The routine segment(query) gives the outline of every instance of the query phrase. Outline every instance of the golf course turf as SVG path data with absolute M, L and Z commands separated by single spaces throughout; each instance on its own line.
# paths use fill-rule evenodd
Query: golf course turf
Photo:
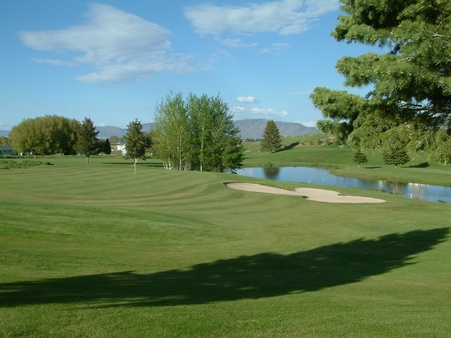
M 340 194 L 381 199 L 386 203 L 345 204 L 323 203 L 293 196 L 258 193 L 231 189 L 226 186 L 228 182 L 261 184 L 289 190 L 307 186 L 299 183 L 270 182 L 232 174 L 165 171 L 157 161 L 139 162 L 135 173 L 132 162 L 119 157 L 92 157 L 88 165 L 82 157 L 59 156 L 39 159 L 43 164 L 35 167 L 0 169 L 1 192 L 0 227 L 0 337 L 363 337 L 448 337 L 451 330 L 451 204 L 420 201 L 374 191 L 333 187 Z

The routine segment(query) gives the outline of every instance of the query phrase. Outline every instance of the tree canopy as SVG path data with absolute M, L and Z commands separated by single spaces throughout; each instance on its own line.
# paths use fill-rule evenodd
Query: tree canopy
M 154 147 L 157 156 L 162 159 L 166 169 L 212 171 L 221 171 L 234 170 L 240 168 L 242 164 L 244 150 L 239 135 L 239 130 L 235 127 L 227 105 L 219 96 L 210 97 L 206 95 L 198 96 L 190 93 L 185 101 L 181 93 L 170 93 L 156 108 L 155 114 Z
M 281 148 L 282 144 L 282 138 L 281 138 L 279 130 L 276 124 L 273 120 L 269 120 L 267 124 L 263 133 L 263 138 L 261 142 L 261 150 L 264 152 L 268 151 L 269 152 L 274 152 Z
M 451 2 L 447 0 L 369 0 L 365 1 L 341 0 L 341 10 L 347 14 L 339 17 L 339 21 L 331 35 L 337 40 L 381 47 L 381 53 L 368 53 L 355 57 L 346 56 L 338 61 L 336 67 L 339 73 L 345 76 L 345 85 L 352 87 L 369 87 L 368 94 L 364 97 L 351 93 L 320 87 L 316 88 L 311 96 L 314 105 L 322 111 L 325 120 L 318 122 L 318 127 L 324 131 L 334 134 L 340 141 L 374 149 L 385 149 L 390 143 L 391 138 L 396 134 L 410 151 L 427 150 L 436 156 L 444 138 L 447 143 L 451 134 Z M 438 132 L 442 133 L 440 140 L 435 136 Z
M 96 129 L 93 122 L 90 118 L 85 117 L 85 119 L 81 123 L 77 131 L 77 141 L 75 145 L 75 150 L 80 153 L 85 155 L 86 159 L 86 163 L 89 163 L 89 157 L 94 154 L 98 151 L 98 141 L 97 136 L 99 132 Z
M 54 115 L 46 115 L 46 116 L 23 120 L 21 123 L 13 127 L 9 135 L 12 145 L 17 152 L 28 152 L 41 155 L 62 153 L 63 154 L 73 154 L 75 145 L 77 138 L 77 131 L 79 127 L 79 121 Z
M 149 137 L 142 129 L 143 127 L 141 122 L 137 119 L 134 120 L 136 121 L 132 121 L 127 125 L 127 129 L 125 137 L 126 147 L 126 158 L 134 158 L 134 164 L 136 167 L 137 159 L 140 158 L 145 159 L 146 149 L 150 147 L 150 141 Z

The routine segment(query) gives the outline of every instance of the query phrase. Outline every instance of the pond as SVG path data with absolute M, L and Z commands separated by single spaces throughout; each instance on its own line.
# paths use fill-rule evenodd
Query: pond
M 420 199 L 434 202 L 443 201 L 451 204 L 451 188 L 447 187 L 413 183 L 396 183 L 379 180 L 377 181 L 365 180 L 353 178 L 336 176 L 330 173 L 328 169 L 305 167 L 267 167 L 265 168 L 246 168 L 238 170 L 236 174 L 247 176 L 287 182 L 298 182 L 327 185 L 328 186 L 354 187 L 391 193 L 401 194 L 410 198 Z

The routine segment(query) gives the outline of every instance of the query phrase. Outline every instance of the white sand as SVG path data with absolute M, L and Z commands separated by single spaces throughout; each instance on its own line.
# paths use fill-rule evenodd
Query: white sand
M 309 188 L 298 188 L 292 191 L 256 184 L 248 183 L 230 183 L 226 185 L 233 189 L 255 192 L 274 194 L 301 196 L 305 197 L 310 200 L 323 202 L 336 203 L 382 203 L 386 201 L 384 200 L 366 197 L 354 196 L 341 196 L 338 192 L 329 190 Z

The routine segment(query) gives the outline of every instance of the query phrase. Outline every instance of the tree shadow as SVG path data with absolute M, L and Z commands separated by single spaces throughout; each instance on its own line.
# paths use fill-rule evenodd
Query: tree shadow
M 380 166 L 366 166 L 362 168 L 366 169 L 378 169 L 382 167 Z
M 299 145 L 301 143 L 299 142 L 294 142 L 289 145 L 285 146 L 282 148 L 274 152 L 280 152 L 292 149 Z
M 0 307 L 9 307 L 25 305 L 46 304 L 92 303 L 98 306 L 158 306 L 200 304 L 214 302 L 264 298 L 300 292 L 312 292 L 327 288 L 361 281 L 371 276 L 383 274 L 410 264 L 415 264 L 414 256 L 430 249 L 447 239 L 450 229 L 445 227 L 429 230 L 418 230 L 400 234 L 389 234 L 376 239 L 359 239 L 345 243 L 338 243 L 292 254 L 266 253 L 221 260 L 195 265 L 186 270 L 171 270 L 147 274 L 138 274 L 132 271 L 126 271 L 113 273 L 0 284 Z
M 424 162 L 419 164 L 414 165 L 406 166 L 406 168 L 425 168 L 429 167 L 429 163 L 428 162 Z

